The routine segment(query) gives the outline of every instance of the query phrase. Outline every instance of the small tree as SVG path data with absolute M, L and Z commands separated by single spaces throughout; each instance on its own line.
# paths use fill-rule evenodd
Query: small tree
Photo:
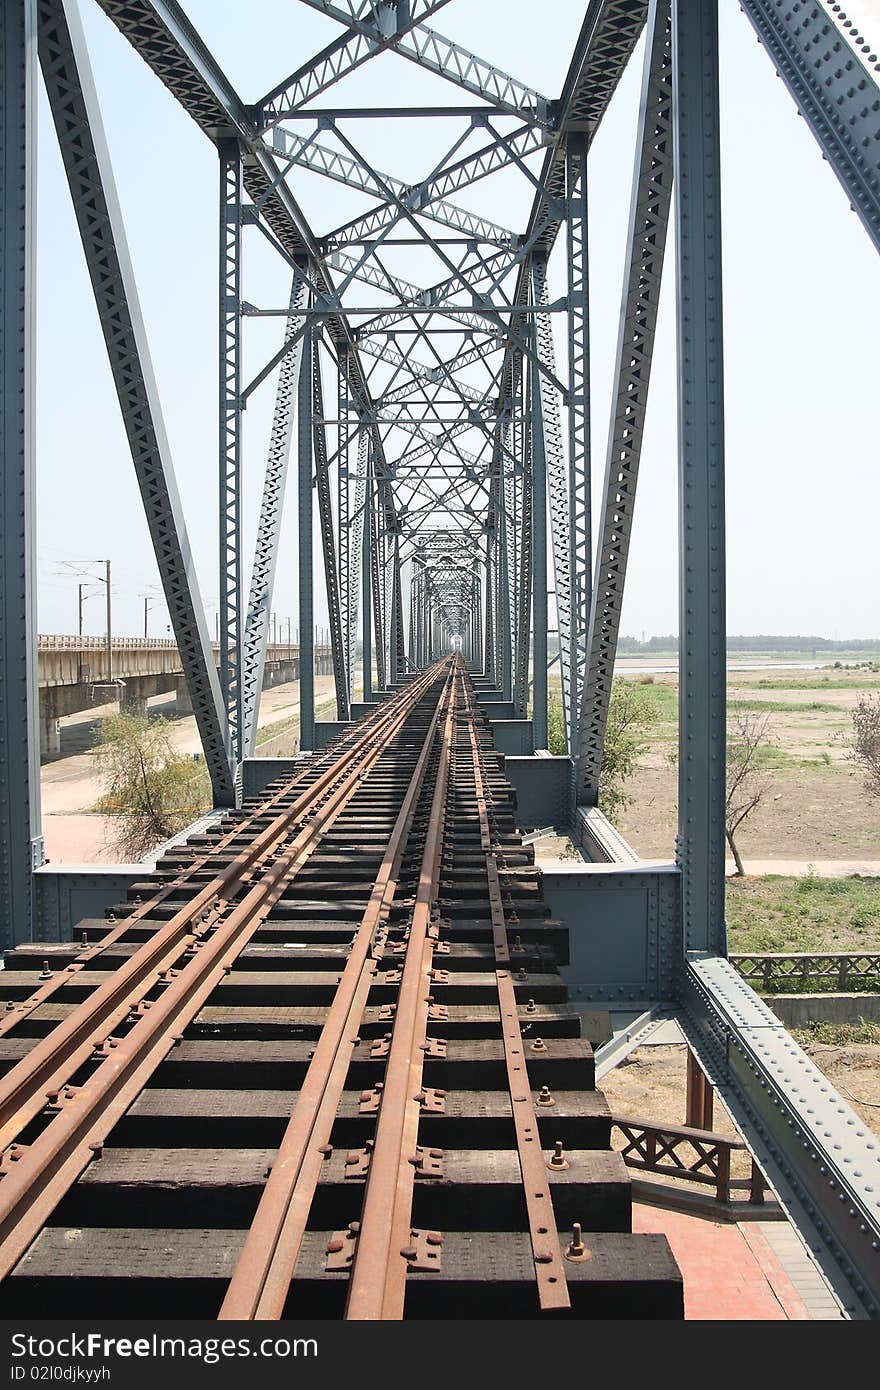
M 633 798 L 624 791 L 624 786 L 634 772 L 638 758 L 648 749 L 647 729 L 658 720 L 657 707 L 645 690 L 628 680 L 615 678 L 612 683 L 600 779 L 600 808 L 614 821 Z
M 159 843 L 180 831 L 210 804 L 209 786 L 203 764 L 181 755 L 171 745 L 168 721 L 126 714 L 119 714 L 103 721 L 95 755 L 100 774 L 106 779 L 106 790 L 95 809 L 114 818 L 116 824 L 115 847 L 129 858 L 141 858 Z
M 725 831 L 726 838 L 735 862 L 737 876 L 743 876 L 745 871 L 735 838 L 742 826 L 762 802 L 769 785 L 769 778 L 761 774 L 759 758 L 761 745 L 766 739 L 770 725 L 769 717 L 736 710 L 730 717 L 728 725 L 726 817 Z
M 865 787 L 870 797 L 880 797 L 880 696 L 861 695 L 852 716 L 853 733 L 846 758 L 858 767 L 864 777 Z
M 633 774 L 637 760 L 649 747 L 645 732 L 658 718 L 656 706 L 647 694 L 632 682 L 617 678 L 612 683 L 600 781 L 600 802 L 602 810 L 613 820 L 633 799 L 623 789 L 625 783 Z M 548 746 L 551 754 L 562 755 L 565 751 L 565 736 L 561 699 L 557 694 L 551 694 L 548 706 Z

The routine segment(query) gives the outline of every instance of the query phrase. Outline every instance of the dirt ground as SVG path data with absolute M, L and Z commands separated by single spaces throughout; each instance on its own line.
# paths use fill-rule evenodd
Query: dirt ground
M 637 1049 L 599 1083 L 613 1114 L 666 1124 L 684 1125 L 685 1118 L 687 1048 L 683 1045 L 649 1045 Z M 880 1046 L 863 1044 L 834 1047 L 817 1043 L 801 1042 L 807 1055 L 828 1078 L 872 1132 L 880 1138 Z M 712 1130 L 724 1134 L 736 1134 L 736 1129 L 727 1111 L 716 1095 Z M 748 1176 L 748 1158 L 734 1154 L 732 1166 L 733 1176 Z M 615 1147 L 622 1147 L 622 1136 L 615 1130 Z
M 760 702 L 769 718 L 764 773 L 769 784 L 764 801 L 740 832 L 739 847 L 744 859 L 768 860 L 855 859 L 880 856 L 880 802 L 867 800 L 860 777 L 847 760 L 843 737 L 850 729 L 852 711 L 861 694 L 880 691 L 880 673 L 825 670 L 774 672 L 758 669 L 730 673 L 728 692 L 729 702 Z M 678 675 L 658 672 L 651 685 L 668 688 L 674 699 L 661 708 L 661 720 L 649 730 L 650 746 L 626 790 L 634 799 L 619 817 L 619 828 L 641 857 L 653 859 L 672 857 L 676 830 L 678 769 L 676 763 L 677 727 L 674 702 Z M 812 704 L 835 708 L 807 710 L 800 707 Z
M 86 749 L 45 763 L 41 768 L 42 821 L 47 858 L 54 863 L 82 864 L 119 862 L 119 853 L 112 843 L 112 820 L 91 810 L 104 790 L 95 772 L 92 753 L 87 749 L 88 738 L 83 737 Z M 294 736 L 298 734 L 299 682 L 291 682 L 267 689 L 262 695 L 259 729 L 261 736 L 277 727 Z M 172 742 L 177 752 L 189 756 L 201 750 L 201 744 L 194 716 L 173 717 L 174 696 L 161 696 L 149 701 L 150 711 L 173 719 Z M 330 718 L 335 708 L 332 676 L 318 676 L 315 681 L 316 704 L 321 718 Z M 102 717 L 116 712 L 116 704 L 85 711 L 62 721 L 62 740 L 66 730 L 78 725 L 90 726 Z

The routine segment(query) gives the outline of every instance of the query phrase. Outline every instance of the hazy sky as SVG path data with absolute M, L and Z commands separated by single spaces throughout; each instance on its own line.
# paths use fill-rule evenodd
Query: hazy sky
M 731 633 L 801 633 L 857 637 L 880 636 L 877 596 L 880 574 L 876 319 L 880 302 L 880 261 L 736 1 L 721 0 L 722 106 L 728 533 L 728 628 Z M 91 0 L 80 0 L 172 450 L 211 629 L 217 600 L 216 399 L 217 158 L 213 148 Z M 141 632 L 144 593 L 157 594 L 158 579 L 49 114 L 41 96 L 38 246 L 38 484 L 39 626 L 43 632 L 75 632 L 77 578 L 61 563 L 112 558 L 116 632 Z M 669 246 L 623 624 L 635 636 L 677 630 L 673 258 Z M 592 148 L 590 176 L 594 507 L 602 487 L 642 50 L 641 44 Z M 185 7 L 246 101 L 255 100 L 340 32 L 340 27 L 293 0 L 186 0 Z M 553 21 L 535 33 L 533 0 L 451 0 L 433 26 L 550 96 L 558 94 L 585 8 L 583 0 L 552 0 Z M 457 102 L 467 98 L 399 58 L 383 54 L 326 97 L 352 106 L 394 102 Z M 370 122 L 353 132 L 381 169 L 415 181 L 429 169 L 443 136 L 405 122 Z M 271 379 L 247 407 L 244 469 L 246 552 L 251 554 L 273 398 Z M 464 192 L 458 201 L 516 229 L 523 227 L 531 199 L 522 182 L 502 179 Z M 244 297 L 266 306 L 286 303 L 289 274 L 249 234 Z M 340 186 L 293 174 L 293 191 L 320 234 L 345 219 L 350 204 Z M 295 613 L 295 512 L 288 504 L 274 607 L 280 616 Z M 245 380 L 280 342 L 280 320 L 246 323 Z M 103 595 L 97 590 L 86 606 L 86 632 L 103 631 Z M 150 614 L 150 633 L 165 636 L 168 617 L 158 596 Z

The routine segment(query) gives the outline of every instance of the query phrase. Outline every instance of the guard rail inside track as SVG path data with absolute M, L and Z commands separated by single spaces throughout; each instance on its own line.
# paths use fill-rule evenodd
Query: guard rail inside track
M 73 944 L 21 946 L 7 955 L 0 982 L 0 1270 L 5 1316 L 186 1316 L 227 1318 L 682 1317 L 682 1281 L 664 1236 L 631 1234 L 631 1183 L 621 1156 L 610 1148 L 612 1116 L 594 1081 L 593 1057 L 557 968 L 567 960 L 567 930 L 548 915 L 532 853 L 515 831 L 515 799 L 460 656 L 421 672 L 297 773 L 166 856 L 105 919 L 82 921 Z

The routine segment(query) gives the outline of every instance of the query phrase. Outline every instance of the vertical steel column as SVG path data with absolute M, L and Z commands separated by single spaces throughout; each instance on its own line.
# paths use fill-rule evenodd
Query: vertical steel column
M 497 552 L 497 529 L 493 530 L 487 538 L 485 593 L 485 673 L 491 685 L 495 685 L 497 679 L 496 660 L 496 646 L 494 618 L 495 559 Z M 498 506 L 496 493 L 494 512 L 497 527 Z
M 514 716 L 521 719 L 527 718 L 531 632 L 533 569 L 533 470 L 532 423 L 534 403 L 529 394 L 529 409 L 525 410 L 525 399 L 530 390 L 523 362 L 520 357 L 518 376 L 521 398 L 520 411 L 515 432 L 518 440 L 516 455 L 521 467 L 518 508 L 516 521 L 517 537 L 516 549 L 517 561 L 517 613 L 515 627 Z M 545 596 L 544 607 L 546 613 L 546 575 L 544 585 Z
M 34 528 L 35 492 L 34 465 L 34 273 L 36 113 L 36 7 L 32 0 L 8 0 L 0 9 L 0 383 L 3 405 L 0 433 L 0 502 L 3 546 L 0 558 L 0 951 L 33 938 L 33 869 L 43 862 L 39 791 L 38 694 L 36 664 L 36 588 Z
M 482 604 L 482 588 L 479 574 L 476 568 L 472 573 L 470 599 L 470 614 L 473 648 L 473 659 L 477 673 L 483 670 Z
M 413 561 L 410 568 L 409 601 L 409 626 L 407 648 L 410 671 L 417 665 L 416 644 L 416 600 L 418 580 L 418 572 Z
M 555 387 L 544 373 L 537 373 L 533 367 L 536 389 L 532 394 L 532 444 L 533 476 L 542 471 L 550 510 L 561 681 L 563 728 L 567 751 L 571 751 L 570 737 L 573 715 L 572 688 L 574 663 L 573 640 L 574 635 L 571 562 L 570 490 L 563 453 L 559 395 Z M 555 357 L 551 313 L 537 313 L 535 317 L 534 339 L 538 360 L 555 375 Z M 533 303 L 539 307 L 548 304 L 547 256 L 536 253 L 532 260 Z M 535 614 L 535 643 L 539 641 L 537 608 Z M 546 660 L 542 684 L 546 690 Z M 535 658 L 535 678 L 537 683 L 538 666 Z M 544 748 L 546 742 L 535 745 Z M 546 609 L 546 581 L 544 603 Z
M 38 0 L 39 52 L 46 88 L 126 435 L 168 609 L 212 784 L 215 806 L 235 804 L 235 784 L 230 758 L 228 723 L 175 477 L 121 213 L 82 27 L 75 7 L 66 11 L 60 0 Z
M 395 535 L 393 553 L 393 594 L 392 617 L 391 666 L 392 682 L 396 683 L 403 675 L 406 665 L 400 551 L 400 537 Z
M 312 480 L 313 465 L 312 364 L 315 350 L 314 331 L 311 325 L 304 333 L 298 393 L 298 558 L 300 722 L 300 749 L 306 751 L 313 751 L 315 734 L 314 685 L 313 527 Z
M 342 623 L 346 687 L 349 703 L 352 695 L 353 667 L 353 654 L 351 636 L 351 610 L 352 592 L 351 581 L 349 463 L 349 452 L 351 436 L 348 412 L 348 389 L 347 378 L 348 354 L 341 354 L 337 375 L 338 437 L 337 496 L 340 609 Z
M 673 180 L 672 133 L 672 62 L 669 0 L 650 0 L 637 141 L 615 369 L 615 389 L 608 440 L 593 591 L 587 640 L 587 670 L 582 699 L 576 790 L 578 803 L 598 804 L 605 735 L 619 633 L 644 430 Z
M 579 744 L 580 713 L 587 662 L 587 640 L 592 582 L 591 513 L 590 383 L 587 134 L 579 130 L 568 135 L 566 151 L 566 238 L 569 309 L 568 314 L 568 365 L 569 488 L 571 615 L 571 692 L 569 725 L 567 732 L 569 753 L 576 757 Z
M 219 380 L 219 497 L 220 682 L 228 719 L 232 767 L 235 772 L 243 754 L 242 654 L 241 485 L 241 329 L 242 169 L 240 148 L 237 141 L 221 140 L 218 145 L 220 178 L 219 317 L 220 375 Z
M 505 700 L 513 700 L 513 669 L 512 634 L 510 616 L 514 606 L 508 563 L 509 549 L 507 535 L 511 522 L 507 511 L 506 502 L 502 501 L 500 512 L 501 531 L 499 538 L 499 580 L 498 629 L 500 637 L 499 661 L 502 693 Z
M 354 673 L 358 635 L 358 622 L 363 554 L 363 541 L 369 446 L 369 433 L 364 427 L 357 432 L 357 456 L 353 503 L 349 500 L 349 512 L 351 528 L 351 538 L 349 552 L 349 634 L 348 639 L 350 655 L 349 674 L 349 689 L 352 696 L 354 691 Z M 349 491 L 352 482 L 349 478 Z
M 301 340 L 282 360 L 279 373 L 255 549 L 243 643 L 242 694 L 244 756 L 253 756 L 255 750 L 271 608 L 296 404 L 302 345 Z M 303 276 L 296 272 L 292 284 L 285 338 L 290 339 L 301 325 L 309 288 Z
M 529 371 L 531 387 L 531 537 L 533 600 L 533 709 L 534 749 L 546 749 L 548 744 L 548 612 L 547 568 L 547 464 L 542 416 L 541 389 L 542 376 L 533 362 Z M 537 356 L 539 329 L 535 328 L 535 347 Z
M 724 468 L 721 240 L 718 91 L 717 0 L 673 0 L 673 61 L 678 361 L 680 596 L 679 813 L 677 856 L 681 869 L 685 949 L 724 952 L 726 684 Z
M 372 447 L 369 441 L 369 432 L 365 429 L 362 436 L 367 442 L 364 458 L 364 500 L 362 510 L 361 580 L 362 584 L 362 639 L 363 701 L 368 702 L 373 699 L 371 610 L 372 596 L 372 584 L 371 565 L 373 525 L 372 520 Z
M 382 509 L 382 481 L 375 479 L 374 473 L 372 486 L 369 492 L 372 504 L 368 507 L 367 519 L 367 531 L 370 541 L 370 566 L 374 612 L 375 654 L 377 687 L 384 692 L 387 687 L 385 653 L 385 628 L 383 610 L 384 584 L 379 555 L 379 514 Z
M 313 416 L 313 443 L 320 529 L 327 601 L 337 720 L 346 721 L 349 717 L 349 702 L 344 650 L 343 621 L 341 612 L 330 482 L 320 356 L 320 335 L 315 333 L 312 342 Z

